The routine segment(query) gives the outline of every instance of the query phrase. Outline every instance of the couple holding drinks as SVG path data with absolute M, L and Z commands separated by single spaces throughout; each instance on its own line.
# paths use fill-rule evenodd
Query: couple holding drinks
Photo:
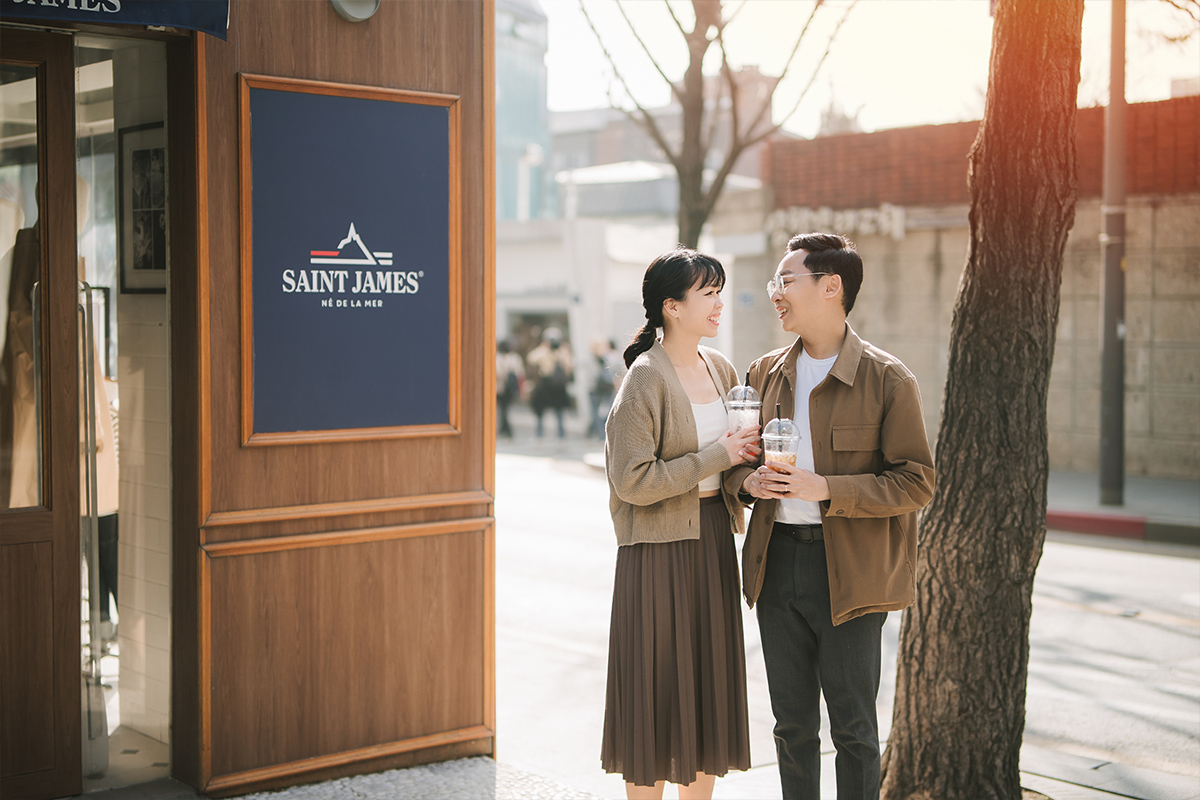
M 838 234 L 795 235 L 767 288 L 782 328 L 798 337 L 792 346 L 766 354 L 751 366 L 746 380 L 762 396 L 764 424 L 777 408 L 803 431 L 795 463 L 760 462 L 759 425 L 729 431 L 724 400 L 739 378 L 728 359 L 699 341 L 717 335 L 725 270 L 713 257 L 683 247 L 662 255 L 647 268 L 642 287 L 646 322 L 623 354 L 629 368 L 606 423 L 606 471 L 618 548 L 609 647 L 608 678 L 601 759 L 605 771 L 624 775 L 628 798 L 661 798 L 665 781 L 678 784 L 680 798 L 711 798 L 716 777 L 750 767 L 746 677 L 735 533 L 747 533 L 742 549 L 742 593 L 757 613 L 775 723 L 774 732 L 784 798 L 819 800 L 820 694 L 826 698 L 835 746 L 838 800 L 879 797 L 880 765 L 876 700 L 881 670 L 881 630 L 887 612 L 909 606 L 915 594 L 916 513 L 932 496 L 934 473 L 915 379 L 898 359 L 860 339 L 846 321 L 862 282 L 862 261 L 851 242 Z M 747 531 L 743 510 L 753 508 Z

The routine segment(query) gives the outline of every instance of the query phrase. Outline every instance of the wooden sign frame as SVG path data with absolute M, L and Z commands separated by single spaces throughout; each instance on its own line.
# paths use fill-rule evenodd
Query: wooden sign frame
M 240 245 L 241 439 L 243 446 L 273 446 L 459 435 L 461 429 L 462 389 L 462 228 L 460 97 L 454 95 L 285 78 L 241 73 L 239 77 L 239 157 Z M 275 432 L 255 432 L 253 261 L 254 249 L 253 207 L 253 177 L 251 143 L 251 89 L 262 89 L 397 103 L 439 106 L 447 108 L 448 176 L 448 352 L 447 423 Z

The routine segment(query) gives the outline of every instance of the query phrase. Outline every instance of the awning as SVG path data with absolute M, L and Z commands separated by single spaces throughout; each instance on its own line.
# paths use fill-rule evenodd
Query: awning
M 195 30 L 226 40 L 229 14 L 229 0 L 0 0 L 0 21 L 36 20 L 41 21 L 81 22 L 172 27 Z

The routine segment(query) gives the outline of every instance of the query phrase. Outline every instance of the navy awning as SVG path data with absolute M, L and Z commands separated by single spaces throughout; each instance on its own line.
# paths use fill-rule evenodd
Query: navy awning
M 0 0 L 0 21 L 30 20 L 45 21 L 62 21 L 173 27 L 200 31 L 226 40 L 229 14 L 229 0 Z

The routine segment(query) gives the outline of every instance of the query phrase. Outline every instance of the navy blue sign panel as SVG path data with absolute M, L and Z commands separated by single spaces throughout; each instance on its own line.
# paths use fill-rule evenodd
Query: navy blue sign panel
M 227 37 L 229 10 L 228 0 L 0 0 L 0 19 L 11 21 L 19 19 L 50 21 L 61 21 L 163 26 L 195 30 L 213 35 L 223 40 Z
M 248 88 L 252 230 L 252 270 L 253 434 L 449 425 L 451 318 L 450 108 L 440 105 L 255 87 L 251 81 Z

